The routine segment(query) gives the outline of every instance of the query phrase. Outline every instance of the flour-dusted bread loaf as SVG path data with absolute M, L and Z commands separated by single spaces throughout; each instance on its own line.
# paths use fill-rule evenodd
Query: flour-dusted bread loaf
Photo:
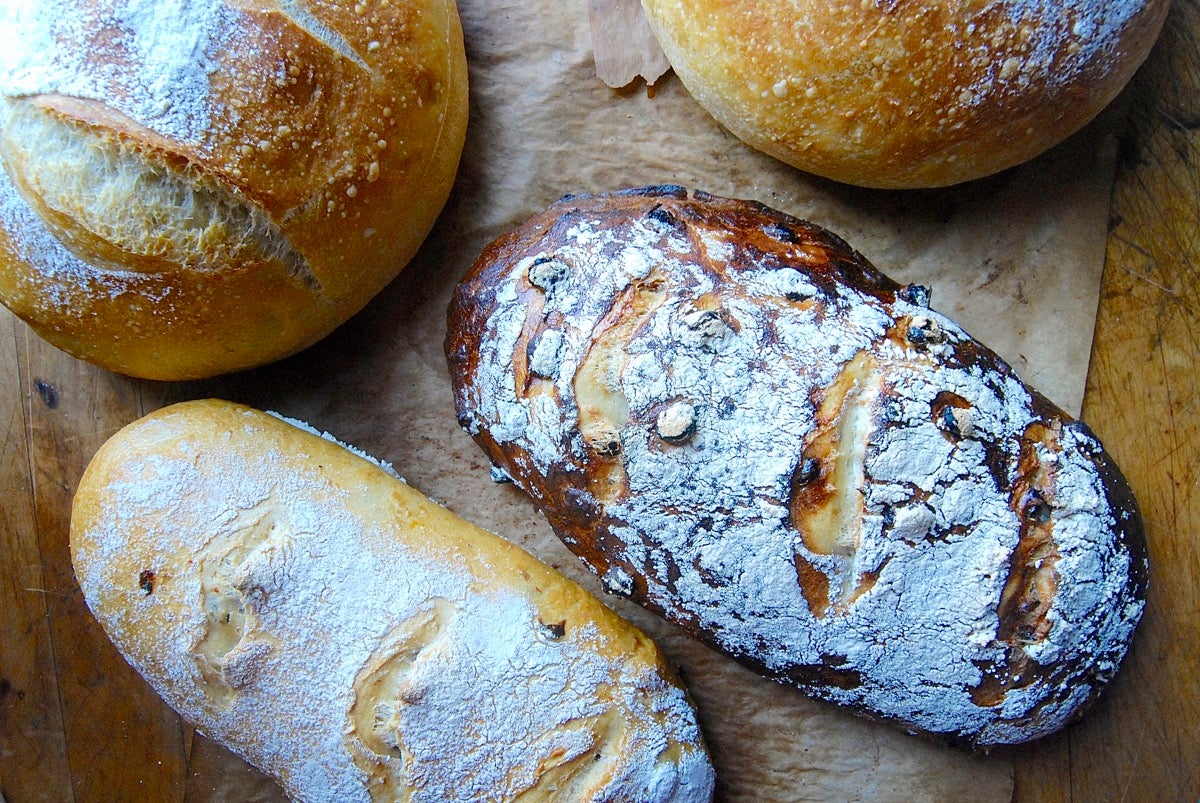
M 895 284 L 833 234 L 760 205 L 664 187 L 564 199 L 487 248 L 453 296 L 446 345 L 460 421 L 498 466 L 534 498 L 559 536 L 597 572 L 608 589 L 646 605 L 717 648 L 774 678 L 911 730 L 981 747 L 1027 740 L 1052 732 L 1077 715 L 1116 671 L 1142 613 L 1148 565 L 1139 515 L 1127 484 L 1090 431 L 1020 382 L 997 356 L 929 307 L 925 289 Z
M 285 356 L 313 343 L 356 312 L 401 270 L 427 235 L 450 192 L 464 140 L 467 115 L 467 77 L 460 21 L 453 0 L 336 0 L 332 2 L 201 0 L 186 3 L 121 0 L 3 0 L 0 17 L 0 300 L 57 347 L 112 370 L 155 379 L 195 378 L 254 366 Z
M 643 0 L 651 26 L 681 81 L 711 115 L 748 144 L 801 169 L 844 182 L 873 187 L 926 187 L 947 185 L 990 174 L 1032 158 L 1086 124 L 1112 100 L 1146 57 L 1165 20 L 1168 0 L 975 0 L 971 2 L 898 2 L 894 0 L 763 2 L 755 0 Z
M 380 466 L 332 441 L 265 413 L 212 400 L 173 405 L 135 422 L 110 439 L 90 463 L 76 495 L 71 524 L 71 555 L 87 604 L 126 659 L 186 719 L 280 781 L 290 796 L 303 801 L 412 800 L 706 801 L 714 781 L 692 709 L 651 641 L 581 588 L 506 541 L 471 525 L 413 490 Z

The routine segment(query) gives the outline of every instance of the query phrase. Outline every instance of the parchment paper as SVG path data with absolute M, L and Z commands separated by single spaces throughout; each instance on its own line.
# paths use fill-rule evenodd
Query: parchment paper
M 1104 234 L 1115 152 L 1111 121 L 1105 120 L 1053 154 L 1002 177 L 954 190 L 929 193 L 855 193 L 824 184 L 802 189 L 788 185 L 787 168 L 760 157 L 750 160 L 731 152 L 724 178 L 749 183 L 781 204 L 806 209 L 811 220 L 837 227 L 893 277 L 937 284 L 940 307 L 1007 358 L 1031 383 L 1076 415 L 1082 400 L 1103 257 Z M 597 77 L 611 87 L 625 88 L 639 77 L 651 86 L 662 74 L 663 52 L 653 39 L 639 0 L 588 0 L 589 16 Z M 653 111 L 667 117 L 680 113 L 673 97 L 655 102 Z M 670 155 L 671 142 L 663 138 L 657 150 L 643 149 L 643 157 Z M 710 138 L 708 132 L 696 132 L 696 145 Z
M 847 188 L 804 175 L 748 148 L 719 127 L 669 75 L 650 93 L 642 86 L 615 92 L 597 78 L 586 3 L 557 0 L 460 0 L 471 74 L 471 124 L 457 185 L 438 226 L 412 265 L 359 316 L 303 355 L 243 377 L 201 383 L 194 394 L 220 395 L 306 420 L 394 464 L 410 483 L 464 516 L 515 541 L 603 597 L 599 584 L 555 538 L 527 498 L 511 486 L 492 483 L 484 456 L 457 426 L 442 348 L 450 290 L 487 242 L 565 194 L 671 182 L 732 197 L 752 198 L 835 230 L 896 280 L 932 286 L 934 304 L 1007 358 L 1027 380 L 1070 411 L 1080 408 L 1101 270 L 1115 147 L 1111 124 L 1101 122 L 1045 157 L 1007 174 L 959 188 L 933 192 L 888 193 Z M 1008 801 L 1013 791 L 1010 762 L 935 746 L 758 678 L 623 600 L 605 601 L 657 639 L 693 693 L 719 776 L 721 800 L 740 801 L 862 800 Z M 197 799 L 217 799 L 235 789 L 207 779 L 193 787 Z
M 589 18 L 597 77 L 612 88 L 624 88 L 639 78 L 651 86 L 671 68 L 652 31 L 639 0 L 588 0 Z

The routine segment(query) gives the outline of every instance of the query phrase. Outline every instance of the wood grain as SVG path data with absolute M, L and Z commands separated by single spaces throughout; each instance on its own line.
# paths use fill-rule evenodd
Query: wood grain
M 21 374 L 23 397 L 28 404 L 29 460 L 32 470 L 34 511 L 53 660 L 61 709 L 67 762 L 57 771 L 69 779 L 75 800 L 108 800 L 115 789 L 127 789 L 148 800 L 177 800 L 182 788 L 182 730 L 179 720 L 127 666 L 87 611 L 71 567 L 67 544 L 72 494 L 87 463 L 102 443 L 119 428 L 142 413 L 139 383 L 101 371 L 62 355 L 40 339 L 28 333 L 17 341 L 17 362 L 29 368 Z M 162 766 L 162 771 L 141 775 L 134 787 L 127 782 L 127 766 Z
M 57 674 L 48 616 L 47 592 L 43 585 L 42 555 L 36 526 L 26 410 L 29 395 L 15 390 L 35 384 L 20 376 L 17 338 L 26 336 L 26 328 L 7 315 L 0 322 L 0 411 L 3 427 L 3 448 L 0 452 L 0 561 L 4 562 L 0 577 L 0 700 L 0 790 L 6 779 L 25 788 L 38 790 L 43 800 L 70 799 L 70 777 L 61 770 L 66 766 L 66 748 L 57 683 Z
M 1017 764 L 1017 801 L 1198 800 L 1200 785 L 1200 487 L 1200 156 L 1200 8 L 1195 0 L 1176 0 L 1162 41 L 1131 89 L 1134 125 L 1125 143 L 1113 204 L 1106 268 L 1084 415 L 1125 470 L 1143 506 L 1154 564 L 1149 606 L 1133 652 L 1111 690 L 1082 723 L 1034 746 L 1010 752 Z M 71 494 L 89 457 L 108 435 L 143 412 L 177 399 L 213 394 L 261 406 L 309 396 L 312 409 L 348 396 L 349 391 L 310 384 L 308 370 L 335 365 L 338 350 L 357 346 L 353 326 L 308 356 L 255 374 L 172 386 L 124 379 L 77 362 L 40 341 L 6 311 L 0 309 L 0 412 L 4 435 L 0 464 L 0 795 L 9 803 L 33 801 L 278 799 L 278 790 L 221 748 L 190 732 L 117 655 L 86 611 L 72 575 L 66 547 Z

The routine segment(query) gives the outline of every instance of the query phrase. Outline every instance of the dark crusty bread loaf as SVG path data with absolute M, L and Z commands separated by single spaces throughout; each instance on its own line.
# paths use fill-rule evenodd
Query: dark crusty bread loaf
M 209 400 L 170 406 L 129 425 L 106 443 L 89 465 L 75 498 L 71 526 L 72 558 L 87 604 L 125 657 L 184 718 L 279 780 L 292 798 L 305 801 L 628 801 L 707 801 L 714 783 L 693 710 L 650 640 L 577 585 L 505 540 L 473 526 L 432 502 L 375 463 L 297 424 L 234 404 Z
M 288 355 L 316 341 L 359 310 L 413 258 L 449 195 L 463 144 L 467 119 L 467 72 L 460 22 L 453 0 L 371 0 L 310 3 L 257 0 L 203 0 L 183 4 L 97 0 L 41 0 L 0 18 L 0 160 L 0 300 L 50 342 L 74 355 L 118 372 L 158 379 L 194 378 L 251 367 Z
M 1136 505 L 1123 478 L 1090 431 L 1023 384 L 998 357 L 929 307 L 924 288 L 897 286 L 833 234 L 760 205 L 664 187 L 564 199 L 488 247 L 453 296 L 446 347 L 460 421 L 493 460 L 533 497 L 563 541 L 589 564 L 612 592 L 630 596 L 739 660 L 815 695 L 918 731 L 979 746 L 1026 741 L 1055 730 L 1078 714 L 1118 668 L 1142 611 L 1148 563 Z
M 755 0 L 643 0 L 651 26 L 680 79 L 703 107 L 746 143 L 801 169 L 843 182 L 876 187 L 923 187 L 947 185 L 991 174 L 1037 155 L 1086 124 L 1114 98 L 1148 54 L 1166 18 L 1168 0 L 977 0 L 973 2 L 898 2 L 894 0 L 759 2 Z

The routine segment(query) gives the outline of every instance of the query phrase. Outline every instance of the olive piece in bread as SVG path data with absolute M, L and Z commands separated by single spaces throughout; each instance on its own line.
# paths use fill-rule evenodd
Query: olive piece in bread
M 380 465 L 294 422 L 229 403 L 210 400 L 172 405 L 131 424 L 112 437 L 90 462 L 75 497 L 71 523 L 71 555 L 87 605 L 130 664 L 188 721 L 278 780 L 293 799 L 305 801 L 583 800 L 707 801 L 714 783 L 693 710 L 653 642 L 571 581 L 508 542 L 479 529 L 425 498 Z
M 120 373 L 156 379 L 191 379 L 248 368 L 284 357 L 319 340 L 366 304 L 414 256 L 449 195 L 466 134 L 467 74 L 460 21 L 453 0 L 409 0 L 323 3 L 210 0 L 180 4 L 105 0 L 49 0 L 10 5 L 0 19 L 5 50 L 0 60 L 0 300 L 50 342 L 76 356 Z
M 460 421 L 493 461 L 535 500 L 560 538 L 590 565 L 609 590 L 631 598 L 769 677 L 907 729 L 979 747 L 1026 741 L 1052 732 L 1077 716 L 1115 673 L 1143 611 L 1148 562 L 1138 510 L 1127 484 L 1092 432 L 1022 383 L 996 355 L 928 306 L 928 291 L 893 283 L 836 235 L 758 204 L 663 187 L 563 199 L 487 247 L 454 293 L 445 344 Z
M 748 144 L 798 168 L 842 182 L 871 187 L 902 188 L 943 186 L 986 176 L 1034 157 L 1082 127 L 1116 96 L 1148 54 L 1165 20 L 1168 0 L 997 0 L 986 2 L 902 2 L 875 0 L 849 3 L 761 2 L 754 0 L 642 0 L 653 31 L 684 86 L 715 119 Z

